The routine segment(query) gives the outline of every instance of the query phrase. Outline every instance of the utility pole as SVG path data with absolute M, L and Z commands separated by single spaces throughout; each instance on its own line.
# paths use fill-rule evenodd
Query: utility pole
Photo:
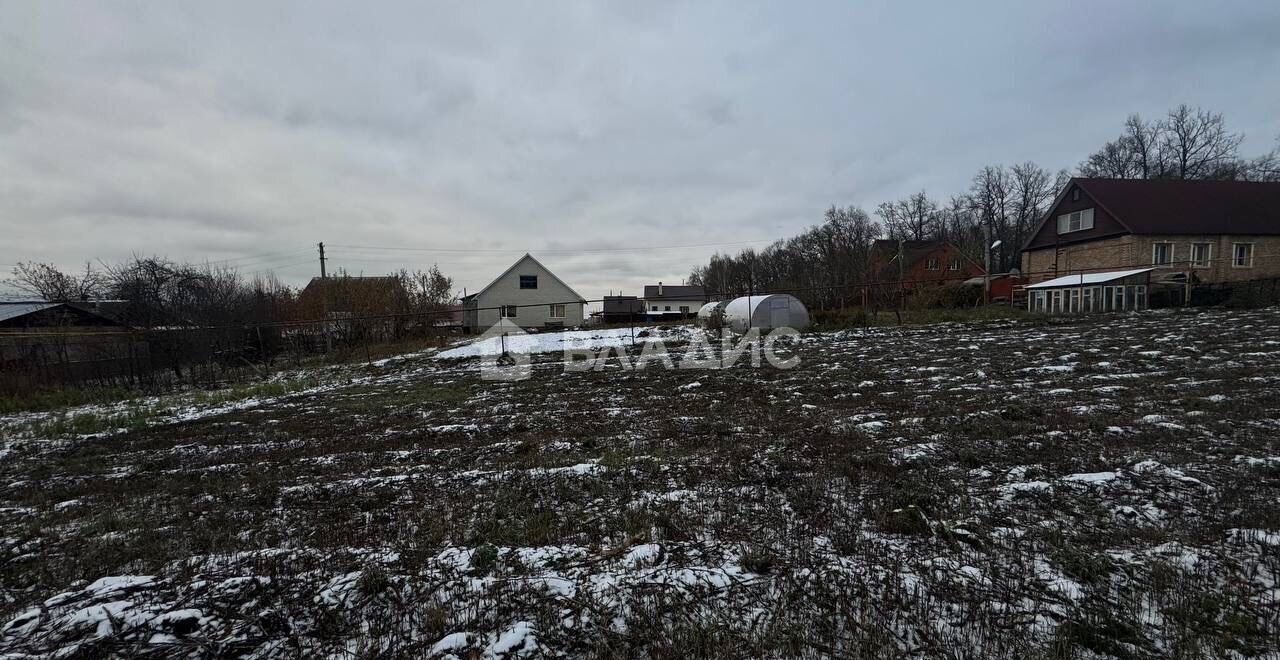
M 326 356 L 330 354 L 332 350 L 332 337 L 329 330 L 328 317 L 328 312 L 330 291 L 326 281 L 322 281 L 321 285 L 322 293 L 322 333 L 325 340 Z M 327 280 L 325 248 L 323 242 L 318 243 L 321 277 L 322 280 Z
M 900 238 L 898 241 L 898 253 L 897 257 L 898 261 L 899 279 L 899 302 L 898 307 L 899 315 L 898 320 L 901 325 L 901 319 L 900 312 L 905 306 L 905 284 L 904 279 L 905 275 L 904 268 L 904 241 Z

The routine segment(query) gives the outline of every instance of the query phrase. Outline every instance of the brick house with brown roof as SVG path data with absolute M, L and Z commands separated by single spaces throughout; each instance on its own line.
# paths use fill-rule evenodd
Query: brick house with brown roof
M 1153 267 L 1152 281 L 1175 278 L 1189 271 L 1194 282 L 1227 282 L 1280 277 L 1280 182 L 1198 181 L 1074 178 L 1069 181 L 1023 247 L 1022 260 L 1023 272 L 1033 283 L 1069 274 Z
M 896 288 L 900 276 L 903 288 L 909 291 L 925 287 L 932 287 L 950 283 L 958 285 L 968 279 L 982 276 L 984 272 L 982 267 L 964 254 L 958 247 L 948 241 L 923 241 L 909 240 L 901 241 L 902 264 L 900 269 L 897 259 L 900 250 L 899 241 L 890 239 L 879 239 L 872 244 L 869 259 L 872 280 L 886 286 L 891 283 Z

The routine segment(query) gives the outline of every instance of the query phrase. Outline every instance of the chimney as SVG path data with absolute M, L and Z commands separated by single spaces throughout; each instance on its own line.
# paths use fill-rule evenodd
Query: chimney
M 657 293 L 660 298 L 663 294 L 663 285 L 661 281 L 659 281 L 658 284 L 657 289 Z

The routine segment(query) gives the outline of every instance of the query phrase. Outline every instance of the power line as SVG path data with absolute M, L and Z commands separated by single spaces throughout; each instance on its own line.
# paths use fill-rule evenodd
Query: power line
M 753 240 L 726 243 L 672 244 L 657 246 L 635 246 L 602 248 L 542 249 L 507 248 L 501 249 L 471 248 L 436 248 L 389 246 L 369 246 L 334 244 L 330 247 L 349 249 L 385 251 L 446 252 L 471 253 L 514 253 L 569 254 L 644 251 L 668 250 L 678 248 L 728 247 L 760 243 L 775 243 L 780 239 L 757 239 Z

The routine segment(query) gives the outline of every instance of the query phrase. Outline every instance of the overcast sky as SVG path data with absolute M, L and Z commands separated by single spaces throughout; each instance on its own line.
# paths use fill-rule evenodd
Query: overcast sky
M 528 250 L 588 298 L 657 281 L 677 282 L 713 252 L 760 246 L 820 221 L 830 204 L 873 206 L 923 188 L 941 199 L 963 189 L 982 164 L 1035 161 L 1052 170 L 1074 167 L 1136 111 L 1153 117 L 1182 102 L 1224 113 L 1230 128 L 1246 133 L 1245 155 L 1271 149 L 1280 131 L 1280 2 L 1011 2 L 978 10 L 979 3 L 859 2 L 520 2 L 302 3 L 69 3 L 0 1 L 0 271 L 23 259 L 66 265 L 154 254 L 187 261 L 225 261 L 250 272 L 269 267 L 295 285 L 318 273 L 315 243 L 330 245 L 331 268 L 366 274 L 437 264 L 473 292 Z

